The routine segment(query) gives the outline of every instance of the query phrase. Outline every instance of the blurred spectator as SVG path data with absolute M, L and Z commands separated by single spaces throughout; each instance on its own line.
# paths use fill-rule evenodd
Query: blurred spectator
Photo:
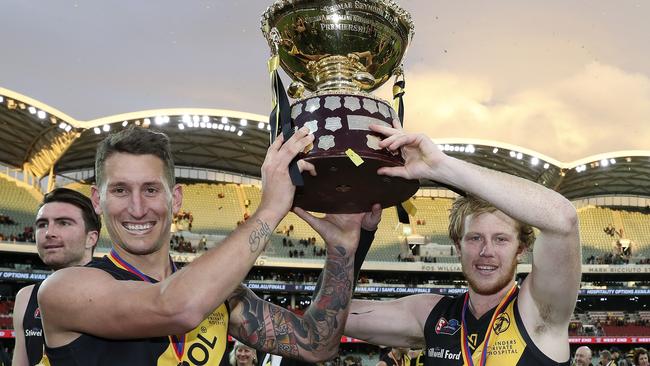
M 612 355 L 610 351 L 608 350 L 603 350 L 601 351 L 600 352 L 599 365 L 602 366 L 617 366 L 612 359 Z
M 580 346 L 576 351 L 574 357 L 573 365 L 576 366 L 591 366 L 592 354 L 592 352 L 590 348 L 586 346 Z
M 2 214 L 0 214 L 0 224 L 9 225 L 16 225 L 17 223 L 9 216 Z
M 650 366 L 650 363 L 648 357 L 648 351 L 644 348 L 641 348 L 641 347 L 634 350 L 634 365 L 637 366 Z

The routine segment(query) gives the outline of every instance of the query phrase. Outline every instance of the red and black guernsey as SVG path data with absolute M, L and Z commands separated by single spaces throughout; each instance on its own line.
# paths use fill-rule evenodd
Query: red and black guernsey
M 43 331 L 40 311 L 37 299 L 37 295 L 41 282 L 35 284 L 30 295 L 23 319 L 23 329 L 25 342 L 25 346 L 29 365 L 47 364 L 47 359 L 44 355 L 44 344 Z

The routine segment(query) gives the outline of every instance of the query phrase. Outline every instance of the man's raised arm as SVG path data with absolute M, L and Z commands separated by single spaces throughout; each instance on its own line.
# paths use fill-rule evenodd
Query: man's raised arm
M 310 305 L 302 316 L 261 299 L 243 285 L 228 299 L 232 309 L 229 328 L 232 335 L 241 341 L 261 350 L 271 353 L 312 362 L 318 362 L 334 358 L 338 353 L 338 348 L 348 314 L 353 282 L 354 255 L 359 239 L 360 226 L 363 214 L 348 214 L 328 215 L 323 218 L 317 218 L 296 207 L 295 212 L 312 226 L 324 239 L 327 244 L 327 257 L 323 271 L 322 282 Z

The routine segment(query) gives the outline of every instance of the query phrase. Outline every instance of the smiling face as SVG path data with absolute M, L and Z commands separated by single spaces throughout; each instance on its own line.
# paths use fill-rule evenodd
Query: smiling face
M 583 346 L 578 348 L 575 353 L 574 362 L 576 366 L 587 366 L 591 364 L 592 354 L 591 350 L 587 347 Z
M 98 235 L 97 231 L 86 232 L 85 224 L 83 218 L 81 209 L 71 204 L 62 202 L 50 202 L 42 206 L 38 211 L 35 222 L 36 229 L 35 233 L 37 249 L 39 256 L 45 264 L 53 268 L 58 269 L 75 265 L 82 265 L 91 260 L 91 249 L 96 241 Z
M 114 244 L 133 254 L 144 255 L 156 252 L 169 246 L 171 221 L 174 213 L 178 212 L 182 201 L 182 194 L 180 186 L 169 187 L 165 178 L 163 161 L 154 155 L 136 155 L 125 153 L 114 153 L 105 161 L 104 170 L 104 179 L 101 187 L 93 187 L 92 194 L 93 203 L 98 213 L 102 213 L 106 227 Z
M 495 294 L 513 282 L 517 264 L 517 255 L 522 252 L 517 236 L 517 223 L 511 218 L 500 211 L 495 211 L 469 215 L 465 217 L 464 228 L 459 250 L 463 273 L 471 289 L 480 295 L 490 295 Z
M 238 366 L 252 365 L 254 364 L 255 350 L 245 345 L 241 344 L 237 349 L 235 355 Z

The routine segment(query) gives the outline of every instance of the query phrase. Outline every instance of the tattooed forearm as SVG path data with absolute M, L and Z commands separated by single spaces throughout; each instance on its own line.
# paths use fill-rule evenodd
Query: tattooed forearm
M 269 238 L 271 234 L 271 229 L 267 223 L 257 218 L 256 222 L 258 226 L 249 236 L 249 243 L 251 252 L 255 252 L 259 249 L 261 245 L 265 245 Z
M 349 257 L 345 248 L 338 246 L 330 252 L 324 269 L 323 282 L 321 287 L 314 297 L 314 301 L 305 313 L 303 318 L 304 322 L 310 324 L 311 334 L 310 348 L 314 351 L 337 349 L 347 314 L 344 310 L 348 307 L 350 301 L 352 285 L 352 277 L 354 262 L 353 257 Z
M 338 247 L 330 253 L 324 269 L 323 284 L 311 304 L 302 317 L 288 310 L 262 300 L 248 289 L 242 286 L 230 297 L 229 302 L 235 310 L 232 315 L 238 325 L 229 330 L 236 338 L 259 349 L 276 354 L 302 359 L 327 358 L 335 354 L 344 326 L 351 295 L 353 270 L 353 258 L 349 258 L 344 247 Z

